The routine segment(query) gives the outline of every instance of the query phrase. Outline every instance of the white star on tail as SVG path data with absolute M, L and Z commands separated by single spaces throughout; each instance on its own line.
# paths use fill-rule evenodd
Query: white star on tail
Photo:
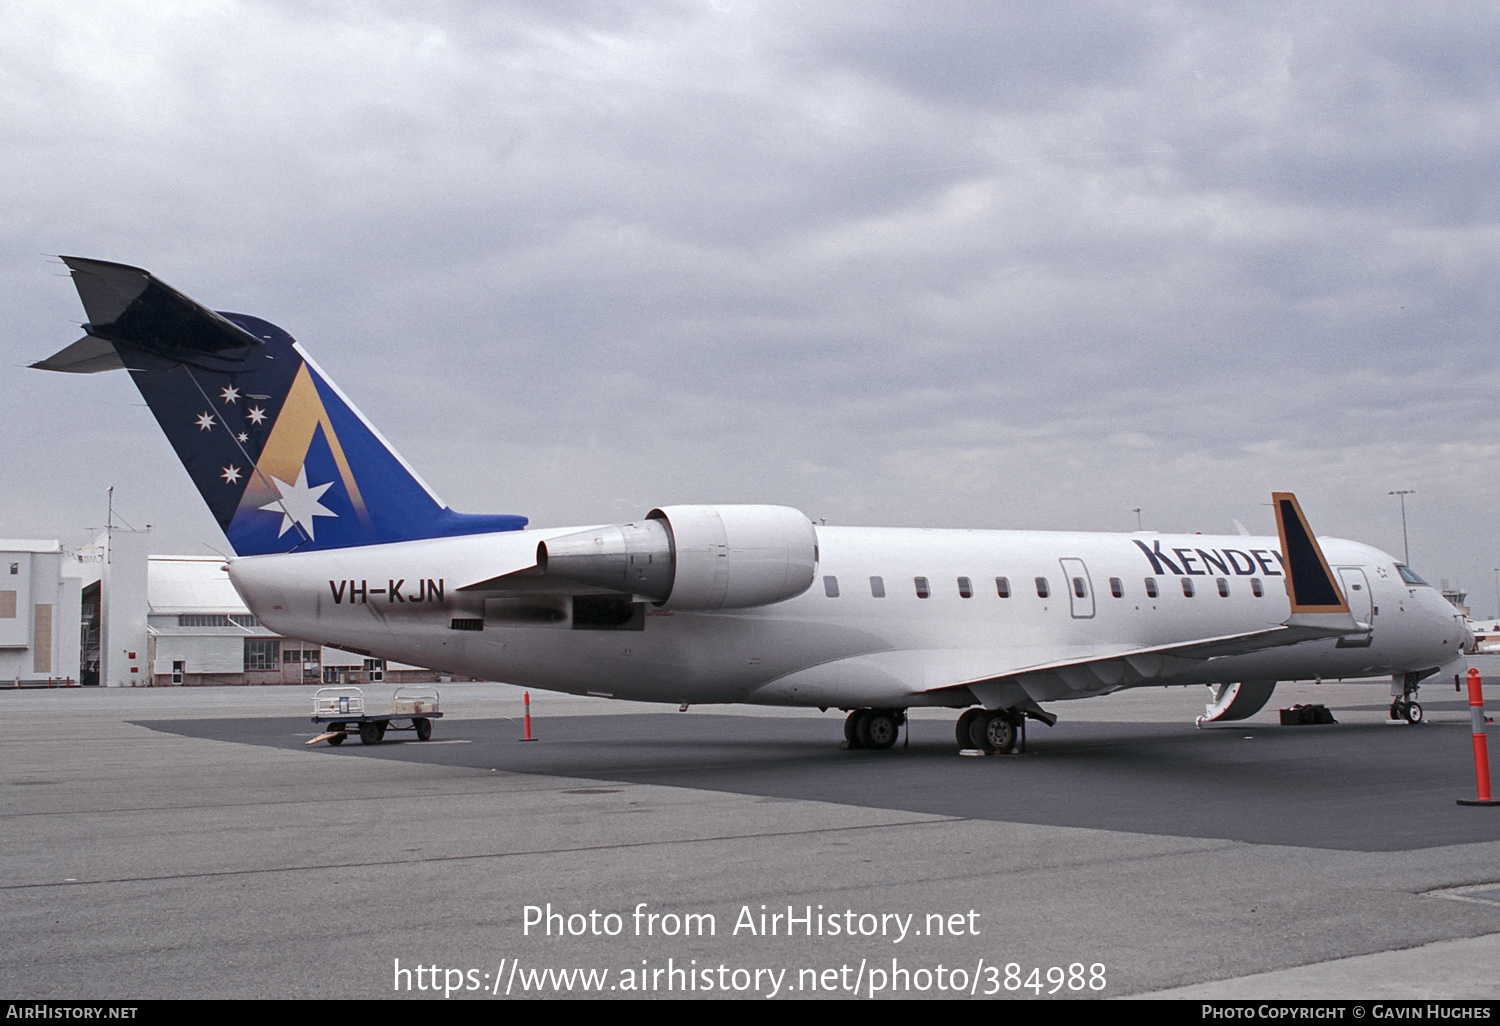
M 234 386 L 230 385 L 224 388 L 221 393 L 222 400 L 227 404 L 232 404 L 236 402 L 239 396 L 238 390 Z
M 248 417 L 253 425 L 260 425 L 265 419 L 266 415 L 263 409 L 259 407 L 251 407 L 248 411 Z
M 197 426 L 202 430 L 211 430 L 215 419 L 211 413 L 205 412 L 196 419 Z
M 238 467 L 231 465 L 224 469 L 220 476 L 224 479 L 226 484 L 233 484 L 238 482 L 240 478 L 240 471 Z
M 288 484 L 273 476 L 272 479 L 281 497 L 279 501 L 260 506 L 261 510 L 283 513 L 283 522 L 277 537 L 284 535 L 295 523 L 305 529 L 310 540 L 314 537 L 314 516 L 337 517 L 336 513 L 327 509 L 318 501 L 333 482 L 310 487 L 307 481 L 307 473 L 305 466 L 300 469 L 296 484 Z

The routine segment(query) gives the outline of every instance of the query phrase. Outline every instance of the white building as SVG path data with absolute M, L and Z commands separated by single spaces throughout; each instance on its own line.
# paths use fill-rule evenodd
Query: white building
M 49 682 L 78 684 L 80 677 L 81 582 L 76 575 L 67 575 L 77 564 L 59 542 L 50 540 L 0 539 L 0 682 L 15 684 Z

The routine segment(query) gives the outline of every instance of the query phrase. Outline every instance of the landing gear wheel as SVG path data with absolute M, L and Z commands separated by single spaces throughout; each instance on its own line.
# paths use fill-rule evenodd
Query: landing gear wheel
M 366 721 L 359 724 L 359 731 L 361 742 L 366 745 L 374 745 L 380 742 L 381 738 L 381 732 L 377 724 L 373 722 Z
M 333 746 L 337 746 L 342 744 L 347 736 L 343 733 L 335 733 L 327 739 L 329 744 Z
M 971 728 L 971 737 L 977 742 L 976 746 L 981 748 L 989 754 L 1008 754 L 1014 749 L 1017 737 L 1016 725 L 1007 712 L 1000 711 L 991 714 L 984 720 L 976 722 Z
M 1398 700 L 1392 703 L 1389 713 L 1389 718 L 1394 721 L 1405 718 L 1404 702 Z
M 970 725 L 970 739 L 972 747 L 980 749 L 989 754 L 1003 754 L 1011 752 L 1014 748 L 1017 736 L 1016 723 L 1007 712 L 1002 710 L 976 718 Z
M 866 710 L 854 710 L 847 716 L 844 726 L 844 732 L 846 748 L 851 749 L 857 749 L 865 747 L 860 738 L 860 723 Z
M 971 728 L 977 719 L 986 715 L 986 711 L 982 708 L 970 708 L 960 715 L 955 725 L 956 742 L 961 750 L 979 747 L 974 741 L 971 735 Z
M 418 741 L 424 742 L 430 739 L 432 729 L 430 720 L 426 718 L 415 718 L 413 723 Z
M 1421 706 L 1417 702 L 1412 702 L 1407 704 L 1405 711 L 1405 717 L 1408 722 L 1412 724 L 1416 724 L 1423 721 L 1423 711 Z
M 857 735 L 862 747 L 874 750 L 885 750 L 892 746 L 899 735 L 899 725 L 896 715 L 888 710 L 865 710 L 857 723 Z

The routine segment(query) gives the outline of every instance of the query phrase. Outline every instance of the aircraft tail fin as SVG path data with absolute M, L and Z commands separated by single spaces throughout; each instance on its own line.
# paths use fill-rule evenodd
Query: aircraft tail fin
M 255 316 L 211 311 L 137 267 L 64 256 L 89 319 L 84 337 L 33 367 L 81 374 L 121 368 L 128 371 L 238 555 L 339 548 L 388 542 L 521 529 L 527 518 L 511 515 L 465 515 L 449 510 L 285 331 Z

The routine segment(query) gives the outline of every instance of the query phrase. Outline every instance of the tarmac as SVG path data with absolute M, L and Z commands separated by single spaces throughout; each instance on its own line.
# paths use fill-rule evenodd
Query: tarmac
M 0 691 L 0 996 L 17 1000 L 194 998 L 855 997 L 1362 999 L 1500 999 L 1500 809 L 1456 805 L 1475 794 L 1468 707 L 1448 684 L 1423 687 L 1427 724 L 1390 724 L 1388 682 L 1281 685 L 1267 709 L 1244 723 L 1197 729 L 1207 689 L 1152 689 L 1057 706 L 1057 727 L 1030 726 L 1025 754 L 981 759 L 958 756 L 951 711 L 918 711 L 892 751 L 841 751 L 842 717 L 836 711 L 646 706 L 533 692 L 533 742 L 522 741 L 520 689 L 494 684 L 440 684 L 444 714 L 427 743 L 393 732 L 379 745 L 308 743 L 322 729 L 309 722 L 312 687 Z M 1337 725 L 1280 727 L 1275 710 L 1307 701 L 1329 705 Z M 369 708 L 382 708 L 394 688 L 367 687 Z

